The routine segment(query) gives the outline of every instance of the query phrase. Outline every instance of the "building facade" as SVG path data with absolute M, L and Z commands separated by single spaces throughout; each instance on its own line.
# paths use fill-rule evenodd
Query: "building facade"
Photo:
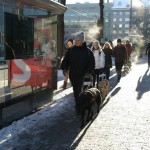
M 148 0 L 136 0 L 138 1 L 133 0 L 129 0 L 125 2 L 123 2 L 120 0 L 115 0 L 111 9 L 111 19 L 110 36 L 112 40 L 114 40 L 118 38 L 127 39 L 131 40 L 133 42 L 138 39 L 143 38 L 144 40 L 148 40 L 150 37 L 150 33 L 149 35 L 150 29 L 150 1 Z
M 103 41 L 114 40 L 118 38 L 121 38 L 125 40 L 127 39 L 131 39 L 133 41 L 139 38 L 144 37 L 147 41 L 150 37 L 150 5 L 150 1 L 148 0 L 130 0 L 124 1 L 120 0 L 116 0 L 112 3 L 108 0 L 104 2 L 104 25 L 102 31 L 103 29 Z M 101 29 L 97 27 L 97 21 L 100 17 L 100 10 L 99 3 L 88 3 L 80 4 L 82 3 L 78 3 L 74 4 L 71 4 L 67 5 L 68 9 L 65 14 L 65 19 L 64 17 L 65 25 L 65 39 L 73 37 L 74 34 L 79 31 L 83 31 L 86 32 L 86 41 L 90 41 L 96 38 L 96 34 L 98 34 L 100 30 Z

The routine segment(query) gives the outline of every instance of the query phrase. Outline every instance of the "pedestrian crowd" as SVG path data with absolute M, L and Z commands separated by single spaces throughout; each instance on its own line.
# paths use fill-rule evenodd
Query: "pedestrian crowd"
M 123 44 L 121 39 L 117 39 L 117 45 L 113 47 L 112 41 L 105 42 L 102 47 L 99 41 L 97 40 L 92 41 L 91 47 L 88 46 L 85 41 L 85 36 L 84 32 L 82 32 L 77 34 L 74 38 L 75 39 L 68 39 L 67 43 L 66 41 L 67 50 L 61 63 L 60 68 L 62 71 L 64 75 L 64 84 L 63 86 L 64 90 L 67 86 L 67 82 L 69 77 L 72 86 L 75 100 L 75 108 L 77 104 L 79 96 L 82 91 L 83 84 L 85 76 L 90 75 L 93 77 L 93 87 L 94 87 L 98 88 L 98 84 L 102 79 L 99 77 L 103 74 L 105 74 L 105 78 L 109 81 L 110 77 L 110 70 L 112 67 L 112 57 L 114 57 L 114 60 L 117 78 L 117 82 L 121 82 L 120 81 L 122 74 L 122 69 L 125 64 L 127 64 L 127 61 L 130 60 L 132 51 L 132 45 L 128 39 L 124 44 Z M 149 43 L 146 50 L 146 54 L 148 55 L 148 65 L 150 68 L 150 43 Z

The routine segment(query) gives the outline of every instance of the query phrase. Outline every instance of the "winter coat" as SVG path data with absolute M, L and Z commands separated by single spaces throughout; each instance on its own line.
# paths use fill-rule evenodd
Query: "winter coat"
M 146 53 L 150 58 L 150 42 L 149 42 L 146 49 Z
M 127 54 L 125 46 L 121 44 L 122 45 L 119 45 L 115 46 L 114 50 L 114 54 L 113 55 L 115 58 L 115 62 L 119 62 L 117 63 L 121 62 L 125 63 L 125 62 L 127 59 Z
M 125 46 L 127 53 L 127 55 L 129 58 L 132 52 L 132 47 L 130 43 L 129 44 L 125 44 Z
M 66 63 L 69 63 L 67 61 L 69 60 L 67 60 L 69 56 L 68 56 L 70 53 L 71 48 L 67 50 L 64 57 L 63 58 L 60 65 L 60 69 L 63 70 L 65 69 L 68 70 L 68 68 L 66 68 Z
M 107 68 L 111 68 L 112 66 L 112 57 L 113 53 L 112 49 L 106 48 L 104 48 L 103 51 L 105 55 L 105 67 Z
M 93 53 L 90 49 L 85 46 L 74 46 L 73 48 L 69 50 L 65 56 L 64 60 L 63 69 L 69 70 L 69 77 L 71 81 L 71 82 L 75 82 L 83 80 L 84 75 L 88 73 L 90 73 L 91 74 L 94 69 L 95 65 L 95 61 Z
M 95 60 L 95 69 L 100 69 L 105 67 L 105 55 L 103 51 L 101 49 L 99 45 L 99 49 L 93 49 L 93 47 L 91 48 L 93 52 Z

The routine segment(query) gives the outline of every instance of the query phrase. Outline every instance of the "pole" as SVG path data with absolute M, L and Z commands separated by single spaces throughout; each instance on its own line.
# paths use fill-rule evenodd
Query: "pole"
M 102 41 L 103 35 L 104 19 L 104 12 L 103 14 L 104 6 L 104 1 L 102 0 L 100 0 L 99 7 L 100 5 L 100 43 Z
M 130 36 L 132 33 L 132 0 L 130 0 Z
M 57 29 L 58 33 L 58 57 L 60 57 L 61 58 L 63 54 L 64 42 L 64 14 L 60 14 L 59 16 L 58 14 L 58 31 Z M 60 0 L 59 2 L 65 6 L 66 4 L 66 0 Z

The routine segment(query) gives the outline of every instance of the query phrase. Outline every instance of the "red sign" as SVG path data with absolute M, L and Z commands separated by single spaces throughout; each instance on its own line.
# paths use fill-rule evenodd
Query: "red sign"
M 51 60 L 49 59 L 44 60 L 43 57 L 37 57 L 35 58 L 23 59 L 19 59 L 11 60 L 11 74 L 10 72 L 11 78 L 11 85 L 14 86 L 19 86 L 26 85 L 42 87 L 51 87 L 52 73 L 51 64 Z

